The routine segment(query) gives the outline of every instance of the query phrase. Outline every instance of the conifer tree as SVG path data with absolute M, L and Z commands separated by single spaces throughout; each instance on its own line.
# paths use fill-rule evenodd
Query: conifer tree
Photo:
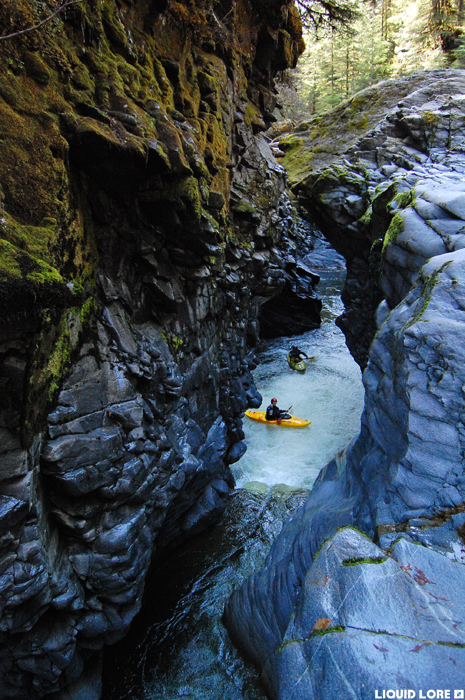
M 323 19 L 324 4 L 318 0 L 301 0 L 308 12 L 313 13 L 313 20 L 306 21 L 307 28 L 313 28 L 306 38 L 307 50 L 300 60 L 297 69 L 287 81 L 287 104 L 292 99 L 292 90 L 290 85 L 294 84 L 299 104 L 295 103 L 294 118 L 298 112 L 303 119 L 309 114 L 330 108 L 353 93 L 385 78 L 405 75 L 416 70 L 446 66 L 453 58 L 458 65 L 465 66 L 465 40 L 461 36 L 465 0 L 354 0 L 350 2 L 351 20 L 337 21 L 335 12 Z

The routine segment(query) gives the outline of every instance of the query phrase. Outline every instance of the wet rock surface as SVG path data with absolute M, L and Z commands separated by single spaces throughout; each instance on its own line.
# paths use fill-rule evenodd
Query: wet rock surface
M 373 283 L 369 265 L 381 272 L 375 321 L 368 317 L 353 354 L 362 362 L 363 340 L 370 324 L 374 336 L 364 376 L 366 395 L 360 435 L 323 469 L 305 505 L 288 520 L 273 546 L 263 568 L 240 587 L 228 601 L 225 618 L 234 640 L 259 669 L 271 698 L 332 698 L 345 694 L 368 699 L 380 688 L 426 690 L 430 688 L 463 688 L 463 587 L 465 578 L 463 416 L 465 305 L 464 300 L 465 250 L 462 244 L 462 182 L 465 164 L 460 143 L 465 125 L 462 107 L 465 84 L 463 72 L 432 73 L 420 78 L 432 82 L 406 95 L 384 120 L 345 154 L 345 171 L 340 170 L 342 160 L 317 176 L 309 175 L 308 192 L 329 192 L 331 196 L 321 196 L 318 205 L 328 220 L 357 203 L 350 195 L 362 196 L 364 204 L 337 229 L 346 258 L 363 248 L 364 236 L 371 252 L 364 261 L 365 279 Z M 350 275 L 347 286 L 363 297 Z
M 222 520 L 203 534 L 179 547 L 149 572 L 144 596 L 143 611 L 134 621 L 128 634 L 120 643 L 107 649 L 103 667 L 103 700 L 121 700 L 129 695 L 136 698 L 144 695 L 196 698 L 215 700 L 220 696 L 232 700 L 263 700 L 264 694 L 253 668 L 241 659 L 221 621 L 225 597 L 264 561 L 273 540 L 280 531 L 284 517 L 306 499 L 307 491 L 277 486 L 270 490 L 260 483 L 261 491 L 252 484 L 246 488 L 233 491 Z
M 0 49 L 0 124 L 3 132 L 0 147 L 0 285 L 2 292 L 0 328 L 0 378 L 3 400 L 0 415 L 0 513 L 1 531 L 0 696 L 29 700 L 51 695 L 57 700 L 98 699 L 102 646 L 122 638 L 139 608 L 149 561 L 212 524 L 223 513 L 232 481 L 229 466 L 245 451 L 241 420 L 245 408 L 262 402 L 250 374 L 256 362 L 246 342 L 259 336 L 258 308 L 284 286 L 287 260 L 295 254 L 294 225 L 284 172 L 260 133 L 273 121 L 275 72 L 295 62 L 302 49 L 300 21 L 292 4 L 277 0 L 263 18 L 260 8 L 243 3 L 213 8 L 158 3 L 151 9 L 138 3 L 83 3 L 62 14 L 53 35 L 42 28 Z M 0 8 L 0 26 L 21 29 L 22 16 L 15 14 L 11 26 L 8 3 Z

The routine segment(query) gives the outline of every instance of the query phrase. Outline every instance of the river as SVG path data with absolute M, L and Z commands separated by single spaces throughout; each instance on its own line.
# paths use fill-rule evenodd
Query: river
M 257 387 L 264 397 L 264 407 L 274 395 L 283 409 L 293 404 L 292 413 L 312 420 L 310 427 L 296 429 L 260 424 L 244 418 L 244 427 L 248 449 L 244 457 L 232 467 L 237 485 L 222 521 L 206 533 L 189 542 L 152 568 L 146 582 L 142 612 L 135 619 L 127 636 L 118 644 L 105 650 L 103 700 L 173 700 L 180 698 L 197 700 L 264 700 L 255 672 L 236 652 L 221 622 L 225 602 L 233 590 L 262 564 L 273 540 L 279 534 L 284 517 L 303 502 L 320 469 L 358 432 L 363 404 L 363 390 L 360 371 L 347 350 L 342 333 L 333 322 L 342 310 L 340 292 L 345 273 L 341 258 L 319 239 L 307 262 L 322 278 L 318 288 L 324 304 L 321 328 L 298 337 L 263 342 L 256 350 L 261 363 L 254 374 Z M 287 349 L 294 342 L 312 358 L 304 375 L 290 370 L 286 362 Z
M 282 338 L 261 342 L 257 352 L 260 363 L 254 374 L 255 383 L 264 400 L 261 408 L 269 404 L 272 397 L 278 398 L 278 406 L 287 409 L 292 403 L 292 414 L 311 420 L 311 426 L 299 429 L 281 428 L 274 425 L 267 426 L 245 418 L 244 429 L 248 448 L 246 454 L 233 469 L 237 485 L 242 486 L 252 480 L 271 486 L 282 482 L 290 486 L 310 488 L 322 467 L 358 433 L 364 396 L 360 370 L 347 349 L 342 331 L 335 325 L 334 320 L 343 310 L 340 292 L 345 275 L 342 259 L 319 238 L 314 252 L 307 256 L 309 266 L 322 276 L 317 289 L 323 301 L 322 324 L 319 329 L 287 340 L 284 344 Z M 304 374 L 290 369 L 287 362 L 287 352 L 294 343 L 311 358 Z

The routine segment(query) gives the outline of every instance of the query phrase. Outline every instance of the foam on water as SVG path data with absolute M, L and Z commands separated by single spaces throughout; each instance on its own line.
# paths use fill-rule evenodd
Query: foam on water
M 310 487 L 323 466 L 359 432 L 364 395 L 360 369 L 351 356 L 345 344 L 344 336 L 334 323 L 334 318 L 342 312 L 342 303 L 339 296 L 344 274 L 340 269 L 326 272 L 318 289 L 323 296 L 324 310 L 321 328 L 303 335 L 288 339 L 284 348 L 282 339 L 262 342 L 256 351 L 261 363 L 254 373 L 256 385 L 263 397 L 262 409 L 266 408 L 272 396 L 277 396 L 279 408 L 287 408 L 292 404 L 292 414 L 312 421 L 310 426 L 300 429 L 263 424 L 244 418 L 245 439 L 248 449 L 244 457 L 232 467 L 238 488 L 251 481 L 260 481 L 269 486 L 282 483 L 292 486 Z M 314 360 L 308 361 L 306 373 L 299 373 L 290 369 L 287 362 L 287 350 L 294 343 Z

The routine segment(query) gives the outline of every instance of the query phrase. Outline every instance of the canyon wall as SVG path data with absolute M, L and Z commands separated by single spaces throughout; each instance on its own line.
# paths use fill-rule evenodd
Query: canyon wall
M 272 122 L 276 99 L 273 83 L 275 73 L 295 64 L 303 48 L 300 20 L 291 1 L 222 0 L 218 2 L 85 0 L 72 5 L 35 30 L 0 41 L 0 508 L 1 533 L 0 698 L 98 699 L 101 646 L 121 638 L 140 607 L 145 575 L 152 557 L 208 526 L 222 513 L 232 480 L 228 466 L 245 452 L 241 420 L 244 408 L 261 404 L 250 373 L 256 363 L 246 343 L 258 340 L 258 308 L 286 285 L 286 267 L 295 268 L 296 231 L 283 168 L 274 159 L 262 132 Z M 28 29 L 55 9 L 57 4 L 6 0 L 0 9 L 0 32 L 4 35 Z
M 368 88 L 333 111 L 302 126 L 280 143 L 298 197 L 321 219 L 323 232 L 348 259 L 349 272 L 345 295 L 346 310 L 342 323 L 349 345 L 364 370 L 365 401 L 360 434 L 322 470 L 305 505 L 286 522 L 261 569 L 233 594 L 226 607 L 225 621 L 235 642 L 259 669 L 269 697 L 289 700 L 332 699 L 337 697 L 372 698 L 384 690 L 426 692 L 430 689 L 461 689 L 465 686 L 464 585 L 465 580 L 464 361 L 465 333 L 465 97 L 465 71 L 431 71 Z M 317 126 L 335 124 L 342 117 L 348 131 L 324 131 L 319 142 Z

